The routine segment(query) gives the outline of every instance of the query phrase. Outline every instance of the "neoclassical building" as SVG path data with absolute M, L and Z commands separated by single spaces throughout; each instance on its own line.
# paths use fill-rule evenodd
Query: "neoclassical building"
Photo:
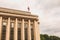
M 32 15 L 31 12 L 21 11 L 22 10 L 17 10 L 6 8 L 4 8 L 0 7 L 0 40 L 40 40 L 40 36 L 38 24 L 39 24 L 38 21 L 38 16 L 36 15 Z

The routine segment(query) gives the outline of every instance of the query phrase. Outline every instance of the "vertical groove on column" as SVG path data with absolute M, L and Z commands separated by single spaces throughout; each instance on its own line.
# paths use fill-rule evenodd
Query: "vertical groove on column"
M 9 40 L 10 36 L 10 18 L 9 16 L 7 25 L 6 30 L 6 40 Z
M 34 20 L 34 29 L 33 27 L 34 33 L 34 40 L 37 40 L 37 33 L 36 24 L 36 20 Z
M 25 40 L 25 39 L 24 36 L 25 38 L 24 33 L 24 19 L 22 19 L 21 31 L 21 40 Z
M 17 19 L 16 17 L 15 22 L 14 33 L 14 40 L 17 40 Z
M 0 40 L 1 40 L 1 38 L 2 34 L 1 36 L 2 30 L 2 17 L 0 17 Z
M 31 40 L 31 24 L 29 19 L 28 22 L 28 40 Z

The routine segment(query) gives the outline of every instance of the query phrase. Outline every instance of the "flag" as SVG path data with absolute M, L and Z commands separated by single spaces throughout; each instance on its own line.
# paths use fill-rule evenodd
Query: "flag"
M 29 5 L 28 7 L 28 11 L 30 11 Z

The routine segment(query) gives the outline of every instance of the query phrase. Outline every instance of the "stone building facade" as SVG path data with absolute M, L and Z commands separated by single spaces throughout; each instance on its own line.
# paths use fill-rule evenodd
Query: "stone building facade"
M 4 8 L 0 7 L 0 40 L 40 40 L 40 37 L 38 23 L 38 16 L 36 15 L 32 15 L 31 12 L 21 11 L 22 10 L 17 10 L 6 8 Z

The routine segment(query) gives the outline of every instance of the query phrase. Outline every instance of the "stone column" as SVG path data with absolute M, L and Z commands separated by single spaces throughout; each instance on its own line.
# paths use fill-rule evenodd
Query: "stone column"
M 31 40 L 31 24 L 29 19 L 28 22 L 28 40 Z
M 22 19 L 22 20 L 21 24 L 22 22 L 21 29 L 21 40 L 25 40 L 24 31 L 24 19 Z
M 37 30 L 36 26 L 37 28 L 36 21 L 35 19 L 34 22 L 34 28 L 33 26 L 34 34 L 34 40 L 37 40 Z
M 40 36 L 39 25 L 38 20 L 37 23 L 37 32 L 38 40 L 40 40 Z
M 15 21 L 14 32 L 14 40 L 17 40 L 18 35 L 17 37 L 17 30 L 18 32 L 17 27 L 17 22 L 18 24 L 17 20 L 18 21 L 16 17 Z
M 0 40 L 1 40 L 1 38 L 2 34 L 1 36 L 2 30 L 2 17 L 0 17 Z
M 8 19 L 6 30 L 6 40 L 9 40 L 10 38 L 10 16 Z

